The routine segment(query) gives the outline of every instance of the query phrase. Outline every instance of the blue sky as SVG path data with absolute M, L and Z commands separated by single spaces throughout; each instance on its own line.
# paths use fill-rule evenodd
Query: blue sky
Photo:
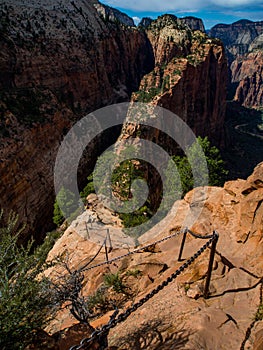
M 116 8 L 126 13 L 133 18 L 137 22 L 143 17 L 150 17 L 155 18 L 159 15 L 166 13 L 171 13 L 176 15 L 177 17 L 192 16 L 198 17 L 203 19 L 206 29 L 208 29 L 218 23 L 232 23 L 241 19 L 249 19 L 255 21 L 263 20 L 263 0 L 101 0 L 101 2 L 108 5 Z

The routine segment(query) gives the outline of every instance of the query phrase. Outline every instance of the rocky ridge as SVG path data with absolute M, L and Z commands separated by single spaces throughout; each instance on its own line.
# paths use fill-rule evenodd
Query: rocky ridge
M 155 67 L 153 71 L 143 77 L 141 82 L 139 91 L 133 94 L 133 101 L 148 102 L 152 101 L 153 104 L 161 106 L 175 113 L 186 122 L 189 127 L 198 135 L 207 136 L 218 145 L 223 143 L 223 129 L 225 110 L 226 88 L 227 66 L 223 47 L 220 41 L 208 37 L 203 33 L 199 31 L 190 31 L 187 26 L 178 23 L 176 18 L 170 15 L 164 15 L 152 23 L 146 30 L 147 35 L 152 46 L 155 58 Z
M 206 188 L 197 188 L 187 194 L 184 199 L 175 203 L 171 214 L 173 219 L 169 224 L 160 226 L 153 236 L 146 233 L 149 242 L 153 242 L 157 239 L 177 231 L 182 226 L 187 212 L 194 212 L 198 206 L 203 206 L 202 212 L 195 224 L 191 228 L 194 232 L 204 235 L 211 234 L 212 230 L 217 230 L 220 236 L 217 248 L 210 288 L 211 296 L 206 300 L 202 298 L 204 279 L 206 274 L 209 254 L 205 253 L 180 276 L 115 328 L 109 335 L 109 349 L 141 349 L 142 345 L 149 349 L 221 349 L 240 349 L 242 343 L 243 349 L 259 350 L 262 345 L 261 338 L 263 323 L 258 319 L 254 322 L 262 296 L 262 274 L 263 210 L 262 202 L 263 192 L 263 162 L 255 168 L 253 174 L 246 180 L 228 181 L 223 188 L 212 187 Z M 176 236 L 170 241 L 158 244 L 152 251 L 142 251 L 124 259 L 109 267 L 111 272 L 120 271 L 123 277 L 130 270 L 138 269 L 142 273 L 136 278 L 132 278 L 132 282 L 135 302 L 152 290 L 175 271 L 180 264 L 177 260 L 181 238 Z M 67 250 L 70 264 L 75 267 L 89 259 L 96 251 L 96 245 L 70 227 L 57 242 L 51 252 L 50 257 Z M 99 268 L 91 274 L 85 273 L 85 278 L 89 280 L 85 288 L 85 293 L 90 293 L 102 283 L 102 275 L 108 271 L 106 268 Z M 59 319 L 49 327 L 48 331 L 53 333 L 71 326 L 74 322 L 64 310 Z M 184 253 L 184 258 L 190 257 L 202 244 L 199 240 L 188 237 Z M 108 321 L 106 316 L 92 323 L 95 327 Z M 122 254 L 123 250 L 115 248 L 109 258 Z M 86 336 L 86 331 L 77 331 L 79 339 Z M 105 255 L 101 253 L 96 262 L 103 261 Z M 197 195 L 193 201 L 193 193 Z M 128 300 L 126 306 L 131 305 Z
M 197 30 L 204 32 L 205 32 L 204 24 L 203 23 L 202 19 L 190 16 L 185 17 L 181 18 L 178 18 L 174 15 L 169 15 L 172 16 L 175 21 L 176 18 L 177 23 L 180 24 L 188 26 L 190 29 L 194 31 Z M 141 27 L 145 28 L 145 29 L 149 27 L 154 20 L 148 17 L 143 17 L 138 26 Z

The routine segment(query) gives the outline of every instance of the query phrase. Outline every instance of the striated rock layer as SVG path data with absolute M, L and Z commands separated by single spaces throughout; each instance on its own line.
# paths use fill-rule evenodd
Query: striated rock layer
M 209 35 L 221 39 L 225 46 L 229 65 L 229 77 L 228 84 L 229 94 L 228 99 L 235 99 L 245 106 L 254 108 L 262 107 L 262 74 L 261 70 L 262 62 L 260 50 L 262 51 L 263 33 L 263 21 L 254 22 L 247 20 L 241 20 L 229 25 L 223 24 L 219 24 L 215 26 L 209 31 Z
M 209 30 L 209 35 L 215 38 L 218 38 L 222 40 L 226 47 L 226 49 L 230 63 L 239 55 L 243 55 L 248 52 L 249 48 L 254 39 L 263 33 L 263 21 L 254 22 L 247 20 L 240 20 L 231 24 L 218 24 Z

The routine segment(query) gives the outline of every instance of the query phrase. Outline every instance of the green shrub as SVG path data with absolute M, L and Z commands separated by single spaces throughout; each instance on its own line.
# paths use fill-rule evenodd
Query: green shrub
M 58 227 L 63 223 L 65 219 L 69 222 L 70 222 L 75 219 L 78 214 L 79 214 L 78 209 L 79 207 L 74 194 L 70 191 L 69 190 L 62 187 L 57 196 L 54 205 L 53 217 L 53 221 Z M 61 209 L 61 208 L 63 208 L 63 213 Z
M 112 287 L 115 292 L 120 293 L 124 293 L 126 288 L 126 287 L 123 283 L 123 281 L 118 272 L 116 273 L 111 273 L 104 276 L 104 282 L 107 287 Z
M 88 184 L 87 182 L 87 184 L 81 192 L 80 194 L 81 198 L 85 201 L 85 200 L 88 196 L 89 194 L 94 193 L 95 193 L 95 190 L 93 180 L 93 174 L 92 174 L 87 177 Z
M 6 221 L 3 218 L 3 210 L 0 214 L 0 313 L 0 348 L 4 350 L 17 349 L 24 349 L 26 345 L 32 342 L 37 334 L 38 330 L 43 328 L 54 316 L 53 310 L 47 290 L 47 280 L 42 274 L 46 267 L 45 261 L 47 253 L 47 246 L 41 246 L 33 251 L 33 244 L 32 240 L 26 247 L 19 246 L 17 242 L 22 230 L 17 230 L 17 223 L 18 219 L 17 215 L 11 213 Z

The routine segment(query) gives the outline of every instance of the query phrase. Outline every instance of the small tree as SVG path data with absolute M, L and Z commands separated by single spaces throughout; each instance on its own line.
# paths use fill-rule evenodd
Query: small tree
M 13 213 L 10 214 L 8 219 L 5 224 L 3 217 L 3 210 L 0 213 L 0 311 L 0 348 L 4 350 L 15 349 L 23 349 L 27 344 L 31 343 L 36 335 L 38 330 L 44 327 L 54 315 L 50 303 L 49 294 L 45 292 L 46 288 L 47 280 L 42 274 L 46 266 L 45 261 L 47 253 L 46 249 L 47 245 L 37 248 L 33 254 L 32 241 L 25 247 L 17 245 L 18 237 L 23 229 L 17 231 L 17 225 L 18 217 Z

